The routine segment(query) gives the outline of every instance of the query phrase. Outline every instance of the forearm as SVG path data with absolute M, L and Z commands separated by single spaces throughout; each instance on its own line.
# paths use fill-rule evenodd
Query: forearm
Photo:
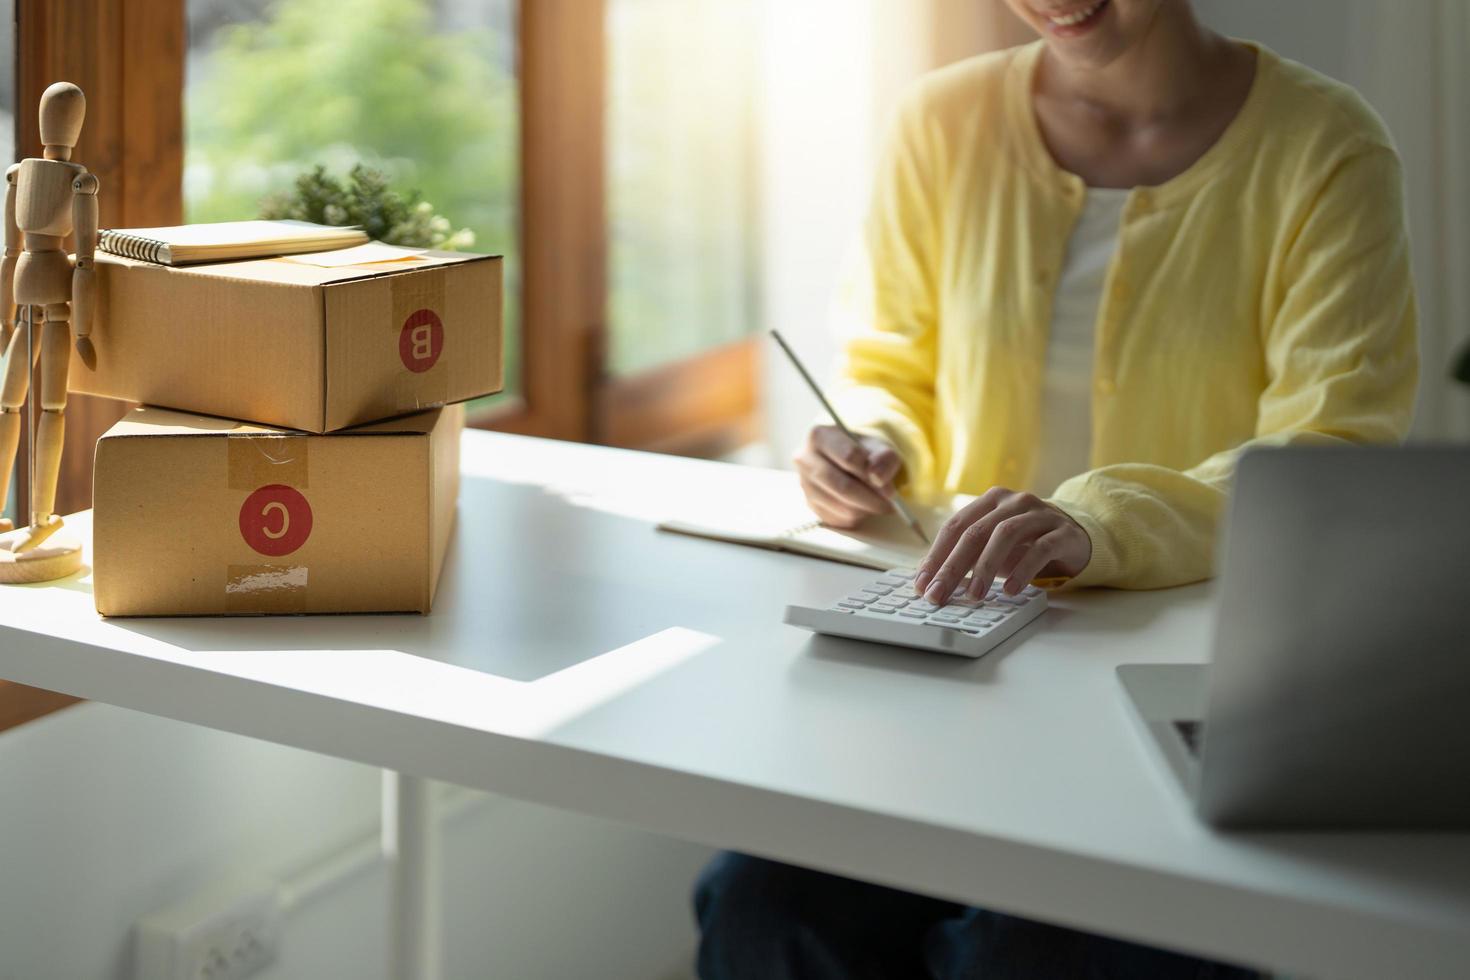
M 75 335 L 79 340 L 89 337 L 91 331 L 96 291 L 94 260 L 98 231 L 98 204 L 97 199 L 98 181 L 94 175 L 84 173 L 73 182 L 73 211 L 76 254 L 72 280 L 72 318 Z

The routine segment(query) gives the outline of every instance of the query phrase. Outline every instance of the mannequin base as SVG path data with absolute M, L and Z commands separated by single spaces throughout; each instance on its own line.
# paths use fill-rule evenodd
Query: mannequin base
M 19 529 L 0 534 L 0 584 L 22 584 L 50 581 L 71 575 L 81 568 L 82 548 L 80 543 L 65 536 L 53 536 L 57 528 L 43 527 L 45 539 L 38 545 L 25 551 L 16 551 L 36 537 L 36 528 L 24 527 Z M 53 523 L 59 524 L 59 518 L 52 518 Z

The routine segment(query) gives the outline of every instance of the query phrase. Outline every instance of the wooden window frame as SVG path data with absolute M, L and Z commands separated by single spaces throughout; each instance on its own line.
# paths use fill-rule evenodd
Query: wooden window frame
M 472 425 L 509 432 L 692 455 L 717 455 L 754 439 L 758 432 L 757 394 L 758 348 L 754 337 L 629 376 L 612 376 L 606 369 L 608 268 L 604 111 L 606 68 L 605 0 L 521 0 L 517 16 L 520 59 L 520 238 L 523 274 L 521 397 L 472 417 Z

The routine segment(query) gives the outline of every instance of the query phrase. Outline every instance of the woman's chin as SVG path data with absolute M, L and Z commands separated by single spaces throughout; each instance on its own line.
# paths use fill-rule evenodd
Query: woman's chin
M 1045 40 L 1048 50 L 1062 63 L 1075 70 L 1094 71 L 1102 69 L 1113 63 L 1125 53 L 1129 46 L 1126 40 L 1111 32 L 1098 31 L 1079 37 L 1065 37 L 1047 36 Z

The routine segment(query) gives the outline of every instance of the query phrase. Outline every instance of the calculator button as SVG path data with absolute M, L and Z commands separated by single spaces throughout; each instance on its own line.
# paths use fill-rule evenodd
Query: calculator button
M 911 603 L 911 608 L 928 612 L 934 611 L 940 608 L 939 606 L 926 600 L 918 600 Z
M 1026 600 L 1022 598 L 1001 594 L 996 596 L 994 601 L 1015 607 L 1020 606 L 1025 604 Z
M 1022 594 L 1028 597 L 1034 597 L 1041 594 L 1043 590 L 1033 585 L 1028 585 L 1022 590 Z
M 890 596 L 878 599 L 873 605 L 895 609 L 900 609 L 908 605 L 908 601 Z
M 861 592 L 870 593 L 881 596 L 890 594 L 893 590 L 887 586 L 879 585 L 869 585 L 862 587 Z
M 886 575 L 876 579 L 876 584 L 892 587 L 899 587 L 904 585 L 908 580 L 900 576 L 892 576 Z
M 875 605 L 867 608 L 864 612 L 888 615 L 892 615 L 895 611 L 894 609 Z
M 905 585 L 894 590 L 893 595 L 909 599 L 917 598 L 918 594 L 911 586 Z
M 909 608 L 899 610 L 898 615 L 909 618 L 920 620 L 927 618 L 928 612 Z
M 988 610 L 978 610 L 968 615 L 967 620 L 971 622 L 981 622 L 990 623 L 998 621 L 1003 617 L 999 614 Z
M 886 575 L 912 581 L 916 576 L 916 570 L 907 568 L 895 568 L 887 570 Z
M 937 624 L 957 624 L 959 621 L 958 617 L 937 613 L 929 616 L 929 622 Z
M 847 614 L 853 614 L 855 610 L 847 608 L 843 608 L 840 606 L 834 606 L 829 611 Z
M 848 600 L 841 600 L 837 604 L 838 607 L 850 610 L 861 609 L 865 607 L 865 603 Z

